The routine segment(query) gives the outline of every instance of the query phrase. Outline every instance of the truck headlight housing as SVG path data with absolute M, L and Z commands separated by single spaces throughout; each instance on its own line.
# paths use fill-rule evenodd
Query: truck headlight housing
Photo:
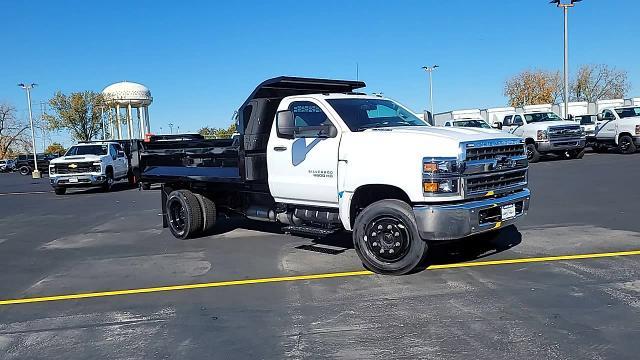
M 55 174 L 55 165 L 49 165 L 49 173 L 51 174 Z
M 422 184 L 423 188 L 423 192 L 425 196 L 447 195 L 454 195 L 459 194 L 460 184 L 460 168 L 456 158 L 423 158 L 422 170 L 423 178 Z
M 635 133 L 636 135 L 640 135 L 640 125 L 636 125 L 635 128 Z
M 93 172 L 101 172 L 101 162 L 96 162 L 92 163 L 91 171 Z
M 537 133 L 537 140 L 540 141 L 544 141 L 548 139 L 548 137 L 547 130 L 538 130 Z

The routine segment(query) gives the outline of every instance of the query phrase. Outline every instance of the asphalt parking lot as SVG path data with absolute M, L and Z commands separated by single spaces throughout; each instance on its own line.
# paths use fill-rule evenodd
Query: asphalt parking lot
M 588 154 L 583 160 L 547 161 L 531 165 L 530 180 L 533 195 L 530 213 L 518 226 L 505 228 L 495 237 L 484 236 L 461 242 L 434 246 L 423 271 L 403 277 L 377 276 L 363 271 L 347 234 L 320 240 L 282 235 L 278 227 L 230 218 L 216 235 L 181 242 L 161 228 L 159 191 L 140 191 L 118 184 L 111 194 L 86 189 L 59 196 L 52 193 L 46 179 L 35 180 L 15 174 L 0 175 L 0 359 L 157 359 L 404 358 L 408 359 L 529 358 L 562 359 L 638 359 L 640 344 L 640 254 L 640 193 L 636 189 L 640 175 L 640 155 Z M 15 299 L 37 299 L 24 304 Z

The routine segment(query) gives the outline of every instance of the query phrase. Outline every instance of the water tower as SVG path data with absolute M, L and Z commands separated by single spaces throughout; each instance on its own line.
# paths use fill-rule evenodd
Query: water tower
M 153 101 L 150 90 L 145 86 L 141 84 L 133 82 L 123 81 L 107 86 L 102 92 L 108 109 L 106 113 L 106 117 L 109 124 L 106 128 L 109 132 L 110 139 L 144 139 L 145 135 L 150 133 L 148 107 Z M 135 108 L 137 117 L 134 121 L 133 114 Z M 124 110 L 125 114 L 121 114 Z

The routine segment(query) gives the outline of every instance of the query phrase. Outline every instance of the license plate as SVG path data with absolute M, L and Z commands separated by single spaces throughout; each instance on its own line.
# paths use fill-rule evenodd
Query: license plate
M 508 220 L 516 217 L 516 211 L 515 204 L 509 204 L 511 205 L 506 205 L 501 207 L 501 213 L 502 221 Z
M 69 183 L 78 183 L 78 178 L 69 178 Z

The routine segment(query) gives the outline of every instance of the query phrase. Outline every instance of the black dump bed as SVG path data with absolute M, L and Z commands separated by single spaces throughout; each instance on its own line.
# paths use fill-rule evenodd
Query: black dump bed
M 237 129 L 239 134 L 233 139 L 208 139 L 196 134 L 153 136 L 147 141 L 134 144 L 132 165 L 141 181 L 153 183 L 182 182 L 225 182 L 267 184 L 267 173 L 266 154 L 268 138 L 278 105 L 284 97 L 296 95 L 331 93 L 351 93 L 356 89 L 366 86 L 364 82 L 356 81 L 291 77 L 277 77 L 263 82 L 256 88 L 238 110 Z

